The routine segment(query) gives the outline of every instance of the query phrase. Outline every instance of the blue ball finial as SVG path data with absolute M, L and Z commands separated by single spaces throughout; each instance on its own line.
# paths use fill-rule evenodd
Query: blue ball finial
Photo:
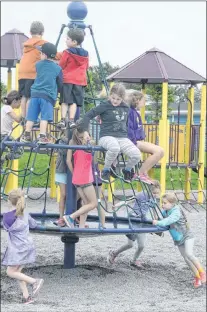
M 69 18 L 73 21 L 82 20 L 84 20 L 87 15 L 88 11 L 86 6 L 84 2 L 79 1 L 75 1 L 70 3 L 69 4 L 67 8 L 67 14 Z

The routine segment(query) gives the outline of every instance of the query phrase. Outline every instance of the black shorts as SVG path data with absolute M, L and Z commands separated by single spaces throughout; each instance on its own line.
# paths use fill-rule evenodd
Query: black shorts
M 60 93 L 60 104 L 63 103 L 67 103 L 65 104 L 72 105 L 74 102 L 78 107 L 82 107 L 84 102 L 84 87 L 79 85 L 70 84 L 64 83 L 62 89 Z
M 34 79 L 20 79 L 19 82 L 19 91 L 20 95 L 24 97 L 29 98 L 31 97 L 31 86 L 33 85 L 34 81 Z

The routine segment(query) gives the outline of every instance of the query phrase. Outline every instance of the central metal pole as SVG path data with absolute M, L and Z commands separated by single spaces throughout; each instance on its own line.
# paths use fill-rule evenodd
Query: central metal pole
M 64 244 L 64 269 L 71 269 L 75 267 L 75 245 L 79 240 L 79 238 L 75 236 L 62 236 L 61 239 Z M 73 213 L 73 212 L 77 210 L 77 193 L 76 189 L 72 183 L 72 175 L 69 169 L 67 167 L 67 176 L 66 197 L 66 214 L 69 215 Z M 78 108 L 76 113 L 75 120 L 79 119 L 80 113 L 80 109 Z M 72 137 L 72 131 L 70 131 L 69 136 L 70 134 L 69 141 Z

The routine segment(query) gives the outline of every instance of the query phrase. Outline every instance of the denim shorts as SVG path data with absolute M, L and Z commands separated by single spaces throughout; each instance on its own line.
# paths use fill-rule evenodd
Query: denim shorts
M 75 187 L 78 188 L 85 188 L 94 184 L 90 183 L 87 183 L 87 184 L 78 185 L 74 184 Z
M 53 121 L 53 104 L 48 101 L 44 99 L 40 98 L 31 98 L 28 109 L 26 120 L 35 122 L 38 118 L 38 117 L 41 112 L 41 120 L 49 121 Z
M 56 171 L 55 176 L 55 183 L 58 184 L 65 184 L 66 186 L 67 182 L 67 174 L 65 173 L 57 173 Z

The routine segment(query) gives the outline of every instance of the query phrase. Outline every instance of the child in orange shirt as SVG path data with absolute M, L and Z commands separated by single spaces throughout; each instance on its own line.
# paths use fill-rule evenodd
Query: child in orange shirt
M 35 47 L 42 46 L 46 41 L 41 38 L 44 32 L 44 27 L 42 23 L 38 21 L 34 21 L 31 25 L 30 30 L 31 37 L 25 43 L 24 41 L 23 55 L 20 62 L 19 67 L 18 77 L 19 81 L 19 92 L 22 97 L 21 101 L 21 105 L 22 117 L 25 119 L 31 94 L 30 91 L 36 77 L 36 70 L 35 66 L 36 62 L 40 61 L 41 57 L 41 52 Z

